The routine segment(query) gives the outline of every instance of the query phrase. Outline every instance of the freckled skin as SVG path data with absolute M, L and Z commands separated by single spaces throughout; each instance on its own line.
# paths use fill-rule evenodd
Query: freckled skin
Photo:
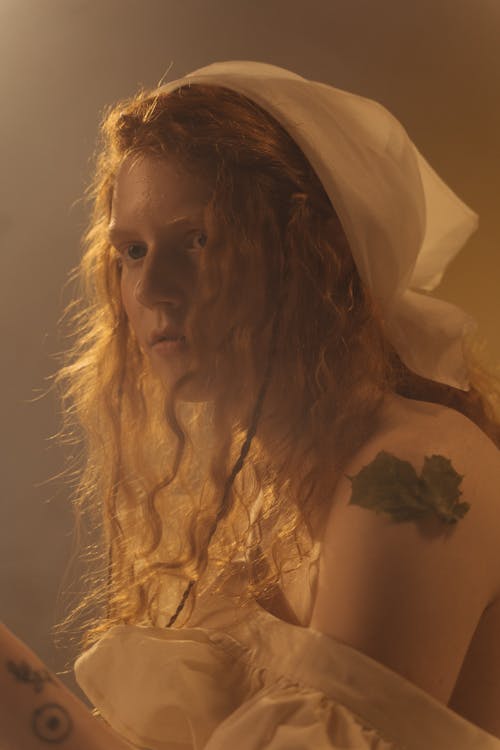
M 169 324 L 176 330 L 183 332 L 188 313 L 195 300 L 198 269 L 198 254 L 204 250 L 197 243 L 199 231 L 206 229 L 207 207 L 211 193 L 210 187 L 200 178 L 186 172 L 172 159 L 144 156 L 135 161 L 130 158 L 125 159 L 117 173 L 112 196 L 112 207 L 108 231 L 122 237 L 111 241 L 120 255 L 119 265 L 121 269 L 121 300 L 131 328 L 143 353 L 149 358 L 152 368 L 166 384 L 174 382 L 189 368 L 190 358 L 189 349 L 175 357 L 166 358 L 159 355 L 149 343 L 152 332 Z M 190 393 L 184 392 L 185 399 L 194 401 L 203 400 L 208 396 L 199 384 L 193 384 Z M 128 254 L 130 249 L 135 250 L 133 255 Z
M 452 466 L 450 459 L 440 455 L 426 456 L 420 478 L 411 464 L 385 451 L 380 451 L 372 462 L 366 466 L 354 477 L 348 476 L 352 484 L 352 495 L 349 503 L 382 513 L 386 513 L 396 522 L 417 520 L 432 513 L 446 524 L 454 524 L 468 512 L 470 505 L 466 502 L 458 502 L 458 498 L 462 494 L 459 488 L 463 476 L 457 473 Z

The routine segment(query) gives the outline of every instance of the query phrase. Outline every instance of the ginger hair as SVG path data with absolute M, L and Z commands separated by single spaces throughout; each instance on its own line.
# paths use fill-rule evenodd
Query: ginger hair
M 298 145 L 272 116 L 247 97 L 221 86 L 192 84 L 169 93 L 145 89 L 105 110 L 93 176 L 86 193 L 92 208 L 81 259 L 71 278 L 78 283 L 78 296 L 65 312 L 72 343 L 55 378 L 61 394 L 64 418 L 60 439 L 80 449 L 72 469 L 78 538 L 86 520 L 94 536 L 81 555 L 91 561 L 86 593 L 57 628 L 60 633 L 90 609 L 79 645 L 87 648 L 115 623 L 164 624 L 176 613 L 176 625 L 187 623 L 196 597 L 230 573 L 234 558 L 243 551 L 260 571 L 241 596 L 266 598 L 279 584 L 283 570 L 300 564 L 328 508 L 329 500 L 349 458 L 378 429 L 380 408 L 385 394 L 392 391 L 409 398 L 443 404 L 468 416 L 500 447 L 499 380 L 467 346 L 471 388 L 464 391 L 423 378 L 407 369 L 384 335 L 381 311 L 360 278 L 340 222 L 318 178 Z M 186 325 L 199 371 L 217 373 L 211 402 L 190 403 L 182 400 L 183 389 L 196 373 L 196 367 L 166 392 L 154 377 L 128 325 L 120 297 L 120 267 L 107 236 L 115 175 L 124 158 L 145 154 L 176 160 L 183 168 L 204 176 L 212 187 L 208 241 L 201 261 L 199 293 Z M 259 494 L 263 498 L 261 515 L 252 519 L 250 511 Z M 190 580 L 189 606 L 175 610 Z M 273 535 L 262 533 L 262 520 L 272 527 Z

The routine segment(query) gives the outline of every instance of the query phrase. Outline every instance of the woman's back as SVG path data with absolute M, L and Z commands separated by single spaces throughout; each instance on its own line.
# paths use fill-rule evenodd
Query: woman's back
M 439 405 L 393 396 L 386 400 L 384 426 L 354 458 L 345 473 L 352 474 L 382 449 L 404 459 L 408 451 L 430 455 L 437 452 L 451 459 L 453 467 L 463 476 L 461 501 L 470 502 L 470 511 L 447 535 L 442 522 L 417 529 L 415 522 L 396 523 L 372 511 L 346 504 L 345 486 L 336 493 L 325 536 L 332 554 L 320 583 L 326 590 L 320 603 L 315 605 L 318 577 L 314 577 L 308 590 L 308 573 L 322 568 L 307 561 L 274 598 L 265 603 L 266 608 L 291 623 L 315 627 L 360 650 L 403 675 L 470 720 L 500 737 L 497 706 L 500 681 L 500 656 L 497 637 L 500 630 L 500 504 L 497 500 L 500 483 L 500 453 L 494 444 L 472 422 L 455 411 Z M 378 586 L 378 602 L 372 595 Z

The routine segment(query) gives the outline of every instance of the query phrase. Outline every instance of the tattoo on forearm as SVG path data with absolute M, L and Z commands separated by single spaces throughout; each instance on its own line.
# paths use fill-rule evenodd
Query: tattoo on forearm
M 47 703 L 36 709 L 33 715 L 32 727 L 35 734 L 40 740 L 51 743 L 59 743 L 66 739 L 69 735 L 73 727 L 73 723 L 68 712 L 61 706 L 56 703 Z
M 31 668 L 27 662 L 23 661 L 17 663 L 8 659 L 6 665 L 8 670 L 14 677 L 17 681 L 29 684 L 31 683 L 36 693 L 40 693 L 43 689 L 44 683 L 49 682 L 55 684 L 55 681 L 47 670 L 35 670 Z
M 32 719 L 32 729 L 37 738 L 48 743 L 59 743 L 66 739 L 72 731 L 73 723 L 68 711 L 58 703 L 47 703 L 35 709 Z M 7 659 L 6 666 L 8 670 L 18 682 L 32 685 L 36 693 L 42 692 L 45 683 L 57 684 L 47 669 L 35 670 L 25 661 L 15 662 Z

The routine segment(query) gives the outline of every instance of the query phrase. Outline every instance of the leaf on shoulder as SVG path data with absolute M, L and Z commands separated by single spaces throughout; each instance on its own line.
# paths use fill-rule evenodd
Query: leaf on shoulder
M 463 478 L 454 468 L 450 459 L 440 454 L 425 457 L 420 477 L 410 462 L 401 459 L 382 449 L 372 462 L 363 467 L 355 476 L 345 475 L 351 481 L 352 492 L 349 504 L 357 505 L 376 512 L 389 514 L 392 519 L 398 522 L 418 520 L 426 515 L 434 514 L 446 524 L 454 524 L 470 510 L 470 503 L 458 501 L 462 493 L 459 487 Z

